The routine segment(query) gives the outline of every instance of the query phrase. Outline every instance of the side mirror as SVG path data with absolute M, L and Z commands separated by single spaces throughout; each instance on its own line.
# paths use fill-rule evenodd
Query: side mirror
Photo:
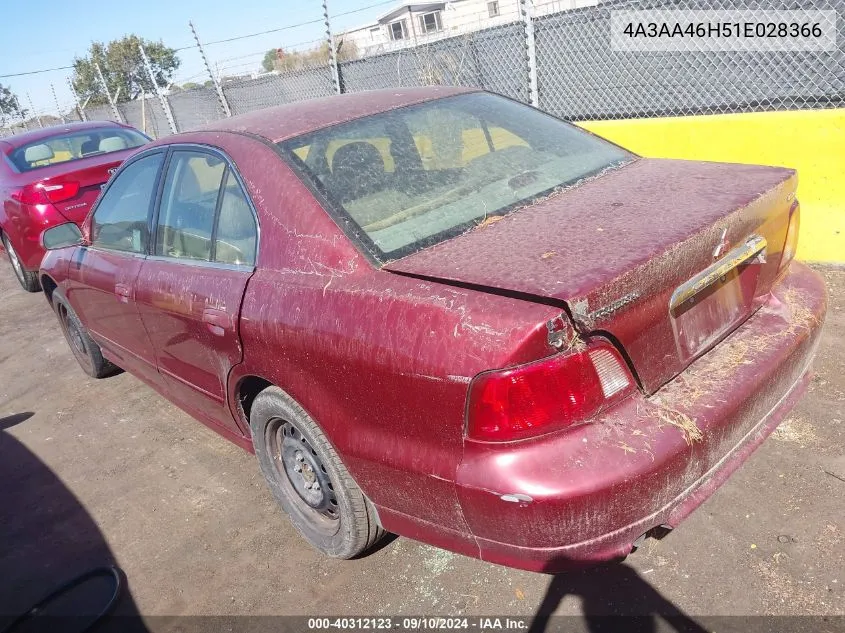
M 54 250 L 77 245 L 83 244 L 85 241 L 79 228 L 76 224 L 70 222 L 49 228 L 42 233 L 41 240 L 42 246 L 47 250 Z

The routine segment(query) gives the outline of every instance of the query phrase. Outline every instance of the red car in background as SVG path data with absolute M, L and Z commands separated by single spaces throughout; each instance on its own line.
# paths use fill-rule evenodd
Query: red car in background
M 373 545 L 385 530 L 494 562 L 543 572 L 625 556 L 644 538 L 675 526 L 733 472 L 780 422 L 806 389 L 826 307 L 826 290 L 819 275 L 793 258 L 798 237 L 797 174 L 787 168 L 646 159 L 526 105 L 483 92 L 443 87 L 366 92 L 291 104 L 214 122 L 210 128 L 157 140 L 126 160 L 80 229 L 71 223 L 45 231 L 41 283 L 78 362 L 91 376 L 104 377 L 120 366 L 229 439 L 254 452 L 271 490 L 296 527 L 311 544 L 332 557 L 354 557 Z
M 40 288 L 37 273 L 44 251 L 39 241 L 42 232 L 47 228 L 70 221 L 80 223 L 86 217 L 102 186 L 120 163 L 138 147 L 148 142 L 149 138 L 131 127 L 111 122 L 87 122 L 48 127 L 0 139 L 0 239 L 19 281 L 24 289 L 34 293 Z

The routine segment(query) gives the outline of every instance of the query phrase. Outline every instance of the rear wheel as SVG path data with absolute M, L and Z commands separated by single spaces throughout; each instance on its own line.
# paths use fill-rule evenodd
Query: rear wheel
M 103 378 L 115 373 L 119 368 L 103 357 L 100 347 L 90 336 L 87 330 L 82 324 L 72 308 L 65 303 L 56 301 L 56 310 L 62 330 L 74 356 L 85 373 L 94 378 Z
M 19 282 L 24 289 L 29 292 L 36 292 L 40 290 L 40 285 L 37 272 L 29 271 L 24 269 L 18 255 L 11 244 L 8 238 L 4 233 L 2 237 L 3 246 L 6 251 L 15 274 Z
M 373 507 L 355 483 L 319 427 L 301 407 L 279 388 L 270 387 L 259 394 L 252 405 L 250 419 L 254 447 L 261 469 L 274 496 L 288 515 L 294 526 L 310 544 L 328 556 L 347 559 L 359 555 L 374 545 L 385 533 L 378 523 Z

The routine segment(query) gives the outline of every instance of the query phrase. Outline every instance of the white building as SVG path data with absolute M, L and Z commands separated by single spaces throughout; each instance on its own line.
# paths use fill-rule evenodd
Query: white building
M 336 37 L 354 45 L 360 57 L 390 51 L 486 28 L 514 22 L 520 19 L 519 0 L 444 0 L 439 2 L 405 2 L 397 5 L 381 15 L 373 22 L 344 32 Z M 533 6 L 533 14 L 537 16 L 597 4 L 599 0 L 537 0 Z

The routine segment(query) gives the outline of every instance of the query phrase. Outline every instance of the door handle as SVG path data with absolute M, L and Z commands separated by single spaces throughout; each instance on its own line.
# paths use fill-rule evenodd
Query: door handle
M 115 285 L 115 293 L 117 300 L 123 303 L 128 303 L 132 295 L 132 291 L 131 287 L 125 284 L 119 283 Z
M 208 329 L 214 334 L 218 336 L 223 336 L 225 332 L 231 325 L 231 319 L 229 314 L 223 310 L 212 308 L 205 308 L 202 313 L 202 321 L 207 324 Z

